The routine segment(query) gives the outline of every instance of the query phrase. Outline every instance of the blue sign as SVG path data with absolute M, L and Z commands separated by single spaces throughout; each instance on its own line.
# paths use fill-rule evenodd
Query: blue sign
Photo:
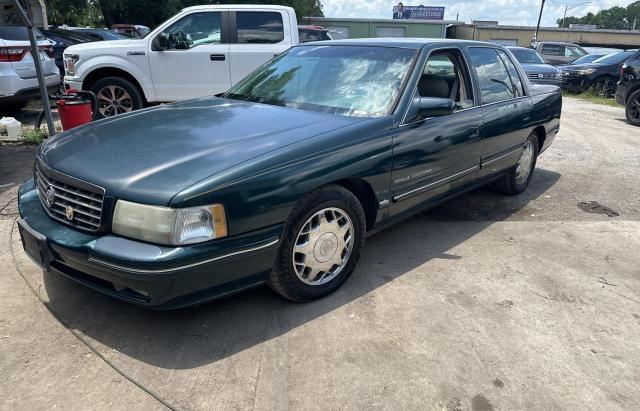
M 430 20 L 443 20 L 444 18 L 445 7 L 419 6 L 404 6 L 401 2 L 398 5 L 393 7 L 393 19 L 407 19 Z

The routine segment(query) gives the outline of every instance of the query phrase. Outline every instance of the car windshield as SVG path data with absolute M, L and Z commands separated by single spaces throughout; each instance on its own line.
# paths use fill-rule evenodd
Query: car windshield
M 535 50 L 521 49 L 510 49 L 511 52 L 521 64 L 545 64 L 545 62 L 539 54 Z
M 602 64 L 616 64 L 621 63 L 633 55 L 633 52 L 616 52 L 618 53 L 613 53 L 600 58 L 593 61 L 593 63 Z
M 229 98 L 350 116 L 371 117 L 389 114 L 401 91 L 402 85 L 410 70 L 417 51 L 412 49 L 385 47 L 353 46 L 298 46 L 255 71 L 240 83 L 229 90 L 225 97 Z
M 0 39 L 12 41 L 29 41 L 28 33 L 26 27 L 22 26 L 0 26 Z M 38 30 L 34 30 L 35 35 L 38 40 L 45 39 L 42 35 Z
M 576 65 L 590 63 L 599 58 L 603 57 L 603 55 L 587 55 L 573 61 L 573 62 L 569 64 L 574 65 Z

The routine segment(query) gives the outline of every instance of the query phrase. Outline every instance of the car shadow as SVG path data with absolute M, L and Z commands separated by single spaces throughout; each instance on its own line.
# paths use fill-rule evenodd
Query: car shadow
M 117 351 L 138 361 L 165 369 L 188 369 L 215 362 L 287 333 L 356 300 L 361 298 L 417 267 L 436 259 L 461 259 L 465 257 L 449 253 L 452 249 L 496 222 L 514 217 L 521 209 L 552 187 L 560 177 L 558 173 L 538 169 L 528 190 L 519 196 L 505 198 L 486 189 L 480 189 L 396 225 L 368 239 L 357 269 L 352 276 L 338 291 L 323 299 L 305 304 L 293 304 L 279 297 L 266 287 L 257 288 L 237 295 L 196 307 L 173 311 L 151 311 L 124 303 L 98 293 L 61 276 L 44 274 L 44 284 L 50 301 L 46 305 L 56 318 L 69 329 L 78 331 L 92 339 L 99 348 Z M 431 229 L 435 221 L 438 226 L 437 230 Z M 421 241 L 405 241 L 409 238 Z

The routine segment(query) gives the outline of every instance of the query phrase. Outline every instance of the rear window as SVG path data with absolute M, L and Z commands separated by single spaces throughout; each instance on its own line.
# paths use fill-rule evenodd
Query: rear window
M 12 41 L 29 41 L 29 39 L 26 27 L 22 26 L 0 26 L 0 39 Z M 41 40 L 43 38 L 42 34 L 35 30 L 34 32 L 37 39 Z
M 284 38 L 284 31 L 282 15 L 277 12 L 236 12 L 237 40 L 238 43 L 280 43 Z
M 560 45 L 547 44 L 543 44 L 542 49 L 542 54 L 547 55 L 555 56 L 559 56 L 563 54 L 562 49 L 563 47 Z

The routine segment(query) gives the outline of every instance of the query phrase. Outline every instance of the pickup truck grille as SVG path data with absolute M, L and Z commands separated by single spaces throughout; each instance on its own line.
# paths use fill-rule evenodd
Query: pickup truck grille
M 58 172 L 48 171 L 36 162 L 34 174 L 38 194 L 41 204 L 50 217 L 69 225 L 87 231 L 98 232 L 102 224 L 102 215 L 104 195 L 104 189 L 82 181 L 81 188 L 75 179 Z

